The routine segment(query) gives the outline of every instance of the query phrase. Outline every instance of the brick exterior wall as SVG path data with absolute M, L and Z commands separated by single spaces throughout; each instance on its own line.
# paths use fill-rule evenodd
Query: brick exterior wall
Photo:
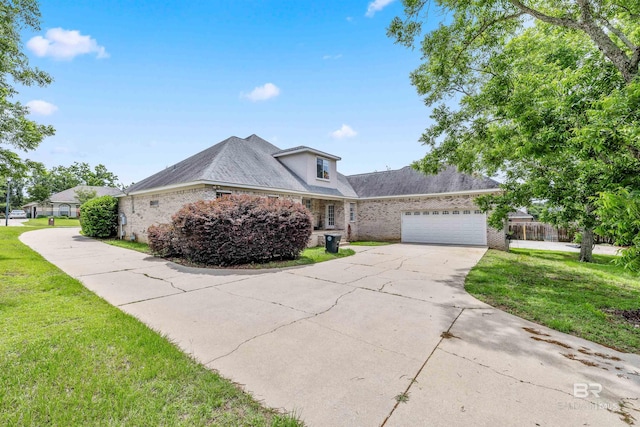
M 428 210 L 457 209 L 462 210 L 467 209 L 474 210 L 478 208 L 474 203 L 474 196 L 468 195 L 458 196 L 432 196 L 361 200 L 357 201 L 357 227 L 354 240 L 378 240 L 399 241 L 401 237 L 401 215 L 403 211 L 412 210 Z M 503 250 L 508 250 L 508 242 L 506 238 L 506 229 L 496 230 L 487 225 L 487 245 L 491 248 Z
M 468 196 L 421 197 L 347 201 L 312 199 L 312 211 L 316 212 L 314 227 L 320 216 L 324 226 L 327 204 L 333 204 L 335 208 L 336 231 L 342 234 L 342 240 L 401 240 L 401 212 L 406 210 L 471 209 L 477 209 L 473 201 L 473 196 Z M 302 196 L 264 191 L 263 192 L 232 188 L 216 188 L 212 186 L 201 185 L 176 190 L 140 195 L 119 197 L 119 212 L 126 216 L 127 224 L 123 226 L 124 238 L 129 239 L 134 232 L 136 240 L 148 243 L 147 230 L 150 225 L 170 222 L 171 216 L 186 204 L 198 201 L 215 199 L 217 191 L 263 196 L 275 195 L 302 203 Z M 487 226 L 487 243 L 490 248 L 507 250 L 506 229 L 496 230 Z M 310 247 L 321 243 L 318 234 L 324 232 L 315 232 L 310 241 Z M 356 221 L 350 221 L 350 203 L 355 203 L 355 211 Z
M 119 213 L 124 213 L 127 219 L 127 224 L 122 228 L 128 240 L 133 232 L 137 241 L 148 243 L 147 230 L 149 226 L 170 222 L 173 215 L 186 204 L 195 202 L 199 200 L 215 200 L 217 191 L 229 192 L 233 194 L 246 194 L 266 197 L 270 195 L 287 198 L 301 203 L 301 196 L 290 195 L 273 192 L 261 192 L 230 188 L 217 188 L 210 186 L 201 185 L 194 187 L 156 193 L 121 197 L 119 201 Z

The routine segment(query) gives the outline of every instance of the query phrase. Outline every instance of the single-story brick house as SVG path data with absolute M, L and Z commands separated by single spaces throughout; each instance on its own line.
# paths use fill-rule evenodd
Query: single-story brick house
M 341 233 L 348 240 L 400 240 L 404 242 L 451 244 L 482 245 L 505 250 L 508 244 L 505 229 L 498 230 L 488 227 L 485 214 L 478 210 L 473 199 L 479 195 L 500 191 L 497 182 L 490 179 L 458 173 L 455 168 L 449 168 L 434 176 L 427 176 L 407 167 L 403 169 L 347 176 L 336 171 L 340 157 L 305 146 L 296 147 L 283 150 L 255 135 L 245 138 L 231 137 L 151 176 L 127 188 L 119 201 L 123 237 L 147 241 L 147 229 L 150 225 L 169 222 L 172 215 L 186 203 L 222 197 L 227 194 L 247 194 L 268 197 L 283 197 L 295 200 L 306 206 L 313 215 L 314 231 L 309 245 L 322 244 L 322 236 L 329 230 Z
M 48 202 L 44 203 L 36 202 L 29 203 L 23 206 L 29 217 L 35 218 L 38 216 L 66 216 L 72 218 L 77 217 L 81 203 L 77 198 L 76 191 L 93 191 L 99 197 L 107 195 L 118 196 L 123 194 L 121 190 L 115 187 L 99 186 L 93 186 L 79 185 L 51 195 Z

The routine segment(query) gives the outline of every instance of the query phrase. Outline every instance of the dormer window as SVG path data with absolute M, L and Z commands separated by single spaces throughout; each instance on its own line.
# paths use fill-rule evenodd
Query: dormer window
M 326 159 L 321 158 L 317 158 L 317 178 L 319 179 L 328 180 L 330 179 L 330 175 L 329 171 L 330 171 L 329 161 Z

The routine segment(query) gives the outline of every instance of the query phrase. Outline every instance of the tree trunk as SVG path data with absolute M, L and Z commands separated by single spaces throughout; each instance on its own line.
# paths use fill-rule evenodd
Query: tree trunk
M 593 258 L 592 255 L 594 243 L 594 233 L 592 228 L 585 227 L 582 232 L 582 238 L 579 262 L 592 262 Z

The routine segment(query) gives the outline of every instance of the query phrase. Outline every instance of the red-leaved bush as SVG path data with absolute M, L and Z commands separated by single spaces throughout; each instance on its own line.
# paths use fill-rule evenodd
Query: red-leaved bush
M 149 240 L 152 250 L 166 253 L 177 254 L 194 263 L 224 266 L 253 263 L 262 263 L 274 260 L 295 259 L 305 247 L 312 232 L 312 219 L 307 211 L 301 204 L 284 199 L 272 199 L 242 195 L 233 195 L 210 201 L 200 201 L 183 206 L 173 217 L 170 225 L 157 226 L 153 231 L 149 228 Z
M 148 228 L 148 232 L 149 246 L 153 253 L 157 254 L 163 257 L 172 257 L 180 255 L 174 242 L 176 238 L 174 228 L 172 224 L 162 224 L 158 225 L 153 225 Z

